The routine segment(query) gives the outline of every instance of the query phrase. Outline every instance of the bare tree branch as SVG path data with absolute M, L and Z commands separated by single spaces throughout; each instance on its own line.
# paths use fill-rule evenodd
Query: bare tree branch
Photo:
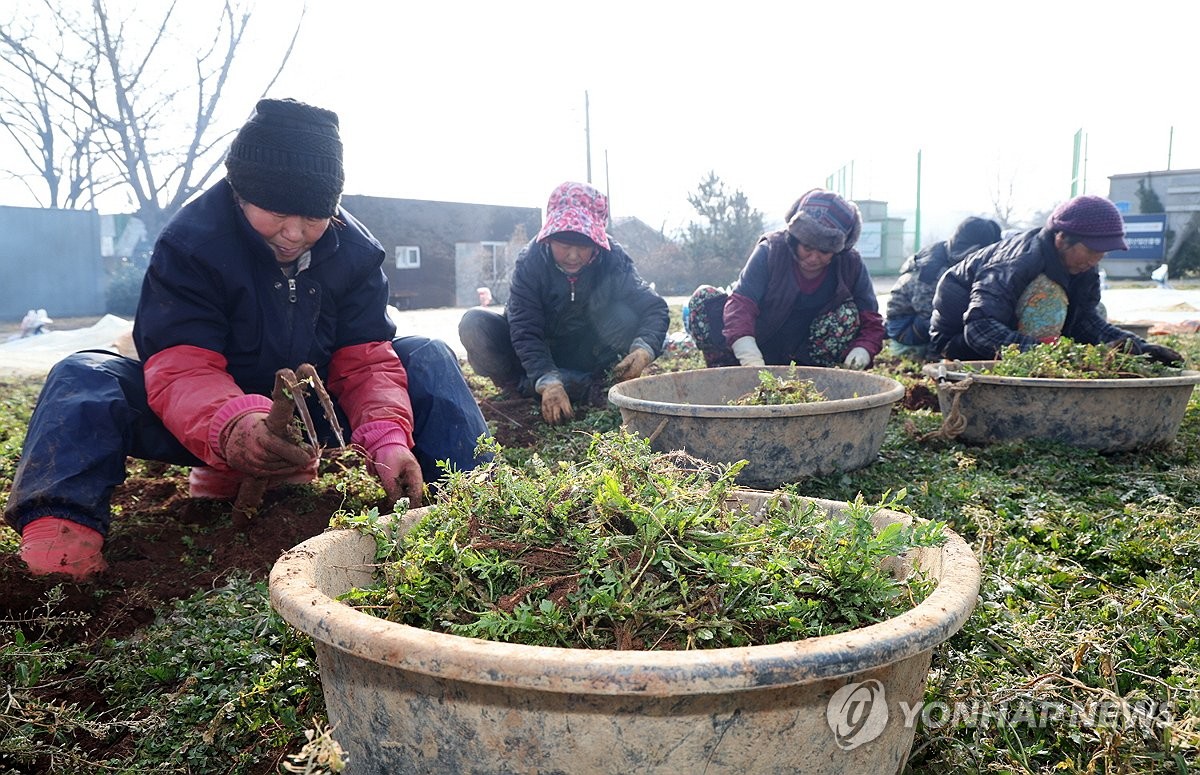
M 1014 199 L 1015 177 L 1009 178 L 1006 191 L 1001 178 L 1001 174 L 997 171 L 995 188 L 990 191 L 993 208 L 993 217 L 999 224 L 1002 230 L 1012 228 L 1013 224 L 1012 220 L 1015 209 Z
M 53 207 L 94 207 L 97 197 L 123 191 L 152 235 L 194 194 L 206 187 L 222 166 L 221 151 L 234 130 L 221 120 L 221 106 L 243 51 L 248 50 L 253 12 L 253 0 L 218 0 L 212 37 L 195 49 L 191 83 L 175 63 L 186 53 L 180 38 L 184 5 L 175 0 L 148 23 L 144 4 L 136 10 L 119 0 L 42 0 L 34 9 L 0 28 L 0 126 L 19 151 L 0 162 L 0 173 L 22 181 L 38 202 Z M 303 6 L 277 68 L 266 79 L 263 96 L 280 76 L 294 51 L 307 6 Z

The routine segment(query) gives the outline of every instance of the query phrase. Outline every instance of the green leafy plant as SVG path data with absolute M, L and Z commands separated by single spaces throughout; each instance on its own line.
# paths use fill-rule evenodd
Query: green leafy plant
M 1147 357 L 1130 353 L 1118 347 L 1078 343 L 1064 336 L 1053 342 L 1022 351 L 1017 345 L 1008 345 L 1001 350 L 999 361 L 985 369 L 989 373 L 1000 376 L 1087 379 L 1139 378 L 1177 374 L 1180 370 L 1154 361 Z
M 286 625 L 270 607 L 265 583 L 234 577 L 224 587 L 178 602 L 173 609 L 133 640 L 111 643 L 111 653 L 94 664 L 89 677 L 93 684 L 103 687 L 111 707 L 140 703 L 141 728 L 130 755 L 130 762 L 161 762 L 186 771 L 210 771 L 222 761 L 221 770 L 235 761 L 246 767 L 274 747 L 298 743 L 315 724 L 314 713 L 323 713 L 311 642 Z
M 1171 774 L 1200 771 L 1200 584 L 1200 391 L 1194 392 L 1175 443 L 1163 448 L 1107 455 L 1046 442 L 992 445 L 930 444 L 917 440 L 942 422 L 935 410 L 895 410 L 877 461 L 863 469 L 804 480 L 805 496 L 873 503 L 906 482 L 906 498 L 891 507 L 947 523 L 974 548 L 984 569 L 979 604 L 961 631 L 934 651 L 925 708 L 915 708 L 916 737 L 905 772 L 919 775 L 962 773 Z M 327 728 L 311 642 L 266 613 L 269 608 L 265 584 L 233 579 L 228 585 L 206 586 L 185 602 L 157 607 L 155 619 L 119 641 L 82 637 L 72 593 L 55 587 L 43 602 L 0 617 L 0 773 L 194 772 L 267 773 L 287 763 L 317 769 L 322 752 L 310 746 Z M 565 427 L 549 429 L 503 453 L 514 468 L 581 458 L 593 433 L 620 425 L 617 412 L 599 409 Z M 7 494 L 41 380 L 11 379 L 0 383 L 0 482 Z M 1069 713 L 1086 713 L 1111 700 L 1158 703 L 1159 714 L 1111 724 L 1081 723 Z M 186 470 L 132 464 L 125 488 L 141 480 L 186 484 Z M 345 488 L 345 518 L 360 518 L 377 485 L 365 479 Z M 1200 363 L 1200 335 L 1178 334 L 1154 338 Z M 159 525 L 164 516 L 129 505 L 115 523 Z M 1032 719 L 989 717 L 988 712 L 1020 708 L 1062 708 Z M 875 370 L 905 380 L 909 365 L 877 358 Z M 667 354 L 650 367 L 670 371 L 696 367 Z M 17 533 L 0 528 L 0 550 L 16 554 Z M 94 594 L 118 598 L 123 580 Z M 6 578 L 6 590 L 30 582 L 14 574 Z
M 396 622 L 459 635 L 523 644 L 616 649 L 685 649 L 756 645 L 834 633 L 889 618 L 911 607 L 927 590 L 917 573 L 906 579 L 895 578 L 885 560 L 917 546 L 937 546 L 944 538 L 941 525 L 917 520 L 910 525 L 894 523 L 876 532 L 870 519 L 875 510 L 858 499 L 839 517 L 800 497 L 775 496 L 754 511 L 736 495 L 734 480 L 744 463 L 717 468 L 674 454 L 654 454 L 645 440 L 623 431 L 594 435 L 584 459 L 552 465 L 536 459 L 523 470 L 498 461 L 472 473 L 453 475 L 440 500 L 397 545 L 393 535 L 372 530 L 371 519 L 361 524 L 386 550 L 378 585 L 350 592 L 347 602 Z
M 758 372 L 759 384 L 753 389 L 730 401 L 729 405 L 740 406 L 777 405 L 825 401 L 825 397 L 816 387 L 814 381 L 797 377 L 796 365 L 792 364 L 789 371 L 782 377 L 771 371 L 765 369 Z

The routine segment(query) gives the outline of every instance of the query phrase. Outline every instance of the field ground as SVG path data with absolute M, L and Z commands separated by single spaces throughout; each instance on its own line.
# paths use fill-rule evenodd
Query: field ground
M 894 411 L 878 462 L 863 470 L 805 481 L 805 494 L 839 500 L 874 499 L 905 486 L 912 513 L 946 522 L 973 545 L 985 569 L 980 604 L 965 629 L 937 650 L 927 701 L 1005 707 L 1016 701 L 1085 705 L 1099 698 L 1169 702 L 1170 723 L 1133 728 L 980 725 L 976 720 L 923 719 L 910 765 L 912 773 L 1007 772 L 1090 773 L 1195 771 L 1200 765 L 1200 639 L 1197 634 L 1200 553 L 1200 400 L 1194 394 L 1178 440 L 1168 448 L 1106 456 L 1042 443 L 976 447 L 922 439 L 941 424 L 931 387 L 909 363 L 883 360 L 876 368 L 906 384 L 906 400 Z M 189 499 L 185 469 L 132 461 L 129 478 L 114 492 L 114 522 L 105 552 L 111 569 L 86 585 L 29 576 L 15 554 L 17 534 L 0 530 L 0 773 L 276 773 L 291 756 L 312 765 L 319 753 L 304 744 L 306 730 L 320 741 L 325 714 L 311 644 L 278 620 L 267 603 L 265 577 L 280 552 L 325 529 L 334 514 L 390 508 L 351 455 L 325 459 L 318 483 L 271 492 L 262 511 L 245 531 L 232 527 L 228 505 Z M 536 452 L 551 461 L 578 455 L 589 434 L 615 428 L 620 419 L 601 394 L 566 428 L 548 429 L 528 400 L 501 400 L 489 386 L 470 380 L 494 434 L 516 461 Z M 8 493 L 39 379 L 0 379 L 0 486 Z M 677 351 L 651 366 L 655 371 L 696 367 L 695 355 Z M 1163 339 L 1200 361 L 1200 336 L 1172 335 Z

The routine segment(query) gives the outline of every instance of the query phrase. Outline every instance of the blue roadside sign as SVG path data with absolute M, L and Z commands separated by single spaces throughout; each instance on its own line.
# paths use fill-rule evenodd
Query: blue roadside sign
M 1130 249 L 1123 251 L 1118 250 L 1106 253 L 1106 258 L 1125 258 L 1147 260 L 1162 260 L 1165 255 L 1166 214 L 1123 214 L 1125 225 L 1125 240 Z

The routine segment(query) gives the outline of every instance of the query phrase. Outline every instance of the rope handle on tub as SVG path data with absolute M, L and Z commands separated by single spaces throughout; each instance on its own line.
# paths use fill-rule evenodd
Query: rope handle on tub
M 968 376 L 958 381 L 951 381 L 946 378 L 945 368 L 942 364 L 938 369 L 937 380 L 937 386 L 940 393 L 943 389 L 951 394 L 951 400 L 950 411 L 944 418 L 940 428 L 921 436 L 918 441 L 937 439 L 953 440 L 965 430 L 967 424 L 967 420 L 960 410 L 959 406 L 962 395 L 973 385 L 973 377 Z

